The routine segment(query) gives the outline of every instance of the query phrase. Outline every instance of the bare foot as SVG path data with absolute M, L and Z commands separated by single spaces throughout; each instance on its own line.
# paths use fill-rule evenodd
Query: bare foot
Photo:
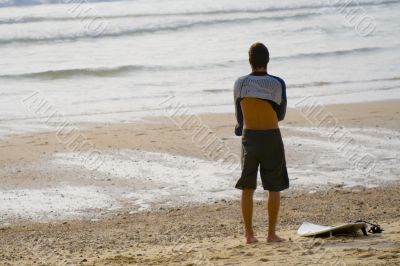
M 253 235 L 248 235 L 250 236 L 246 236 L 246 244 L 251 244 L 256 243 L 258 242 L 257 238 Z
M 267 239 L 267 242 L 270 243 L 276 243 L 283 242 L 286 240 L 282 238 L 281 238 L 275 234 L 273 235 L 269 235 Z

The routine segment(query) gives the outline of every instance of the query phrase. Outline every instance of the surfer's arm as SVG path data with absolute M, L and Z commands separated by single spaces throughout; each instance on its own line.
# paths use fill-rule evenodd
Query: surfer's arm
M 235 115 L 237 123 L 235 127 L 235 134 L 236 136 L 240 136 L 242 135 L 243 127 L 243 115 L 241 107 L 240 102 L 242 98 L 240 98 L 240 88 L 243 81 L 239 79 L 235 82 L 234 89 L 234 99 L 235 111 Z
M 282 98 L 282 99 L 281 103 L 277 109 L 277 113 L 278 121 L 280 121 L 284 120 L 286 112 L 287 106 L 287 102 L 286 98 Z
M 271 76 L 275 78 L 280 82 L 282 91 L 281 96 L 281 102 L 275 109 L 277 115 L 278 121 L 280 121 L 284 120 L 286 112 L 287 106 L 286 86 L 284 80 L 278 77 L 270 75 Z

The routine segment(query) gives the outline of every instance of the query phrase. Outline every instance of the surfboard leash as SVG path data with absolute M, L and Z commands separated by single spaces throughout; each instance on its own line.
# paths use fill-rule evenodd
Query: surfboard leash
M 358 220 L 355 222 L 363 222 L 369 225 L 370 225 L 370 230 L 369 228 L 368 232 L 374 234 L 381 233 L 385 230 L 378 224 L 371 223 L 363 220 Z M 365 228 L 363 228 L 362 231 L 365 236 L 367 236 L 367 232 Z

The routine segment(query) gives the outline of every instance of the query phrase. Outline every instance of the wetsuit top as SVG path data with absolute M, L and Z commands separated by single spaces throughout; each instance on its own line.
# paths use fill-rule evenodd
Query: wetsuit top
M 243 126 L 243 114 L 241 108 L 240 101 L 246 97 L 258 98 L 269 102 L 276 113 L 279 121 L 283 120 L 285 116 L 287 104 L 286 87 L 284 80 L 278 77 L 270 75 L 265 72 L 254 72 L 252 73 L 237 79 L 234 85 L 234 95 L 235 111 L 237 122 L 235 129 L 235 136 L 242 136 Z

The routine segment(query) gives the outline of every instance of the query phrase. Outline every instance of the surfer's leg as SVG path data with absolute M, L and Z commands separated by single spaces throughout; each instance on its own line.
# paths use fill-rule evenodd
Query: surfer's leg
M 251 243 L 257 242 L 257 240 L 254 235 L 252 223 L 253 209 L 253 195 L 255 190 L 253 189 L 243 189 L 242 191 L 241 204 L 242 213 L 243 217 L 243 221 L 245 226 L 245 229 L 246 243 L 250 244 Z
M 269 190 L 268 209 L 268 219 L 269 223 L 268 232 L 268 236 L 267 241 L 270 242 L 280 242 L 284 240 L 276 234 L 276 225 L 278 220 L 278 216 L 280 207 L 280 192 L 270 191 Z

